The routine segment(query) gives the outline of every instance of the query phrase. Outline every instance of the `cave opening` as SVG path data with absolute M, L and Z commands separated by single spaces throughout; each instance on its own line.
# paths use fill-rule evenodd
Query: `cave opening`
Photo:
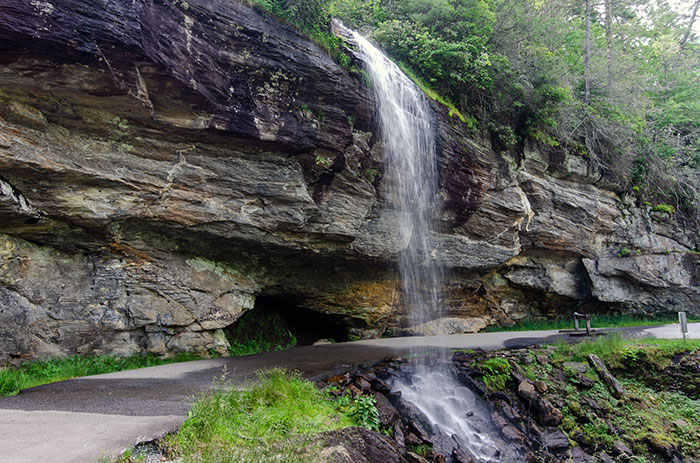
M 230 351 L 232 355 L 245 355 L 260 352 L 279 350 L 297 346 L 303 346 L 310 345 L 322 339 L 338 342 L 348 341 L 348 334 L 346 324 L 342 316 L 326 314 L 302 307 L 294 298 L 274 296 L 260 296 L 256 298 L 254 307 L 225 329 L 226 336 L 231 346 Z

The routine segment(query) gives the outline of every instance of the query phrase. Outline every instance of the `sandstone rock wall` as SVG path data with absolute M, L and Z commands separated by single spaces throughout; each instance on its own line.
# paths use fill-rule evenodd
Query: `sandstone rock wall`
M 405 245 L 396 232 L 394 207 L 384 200 L 381 140 L 374 124 L 372 94 L 354 75 L 336 64 L 322 48 L 244 2 L 225 0 L 149 0 L 89 2 L 70 0 L 37 1 L 7 0 L 0 5 L 0 362 L 33 357 L 102 352 L 119 353 L 226 350 L 222 329 L 232 323 L 262 295 L 293 298 L 297 305 L 341 317 L 353 336 L 374 336 L 401 325 L 403 310 L 392 262 Z M 456 330 L 473 330 L 494 322 L 509 322 L 530 315 L 560 314 L 573 310 L 698 311 L 698 234 L 603 188 L 598 173 L 591 172 L 584 159 L 529 148 L 518 156 L 494 152 L 484 140 L 469 138 L 461 124 L 436 105 L 443 201 L 437 252 L 451 270 L 444 301 L 451 317 L 442 324 Z

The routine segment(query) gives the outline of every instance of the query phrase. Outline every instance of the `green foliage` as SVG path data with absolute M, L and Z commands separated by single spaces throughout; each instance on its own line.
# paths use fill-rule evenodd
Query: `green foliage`
M 493 391 L 497 391 L 505 389 L 507 383 L 510 376 L 504 375 L 485 375 L 482 379 L 488 390 Z
M 482 379 L 487 388 L 492 391 L 502 390 L 505 389 L 507 383 L 510 378 L 510 374 L 512 370 L 512 366 L 507 359 L 500 357 L 491 357 L 483 362 L 480 367 L 484 375 Z
M 424 458 L 429 458 L 432 452 L 432 447 L 428 445 L 422 444 L 408 444 L 408 448 L 414 453 Z
M 371 396 L 360 396 L 351 402 L 348 409 L 348 414 L 355 425 L 366 428 L 371 430 L 378 431 L 380 424 L 379 413 L 376 407 L 376 400 Z
M 314 159 L 314 164 L 317 166 L 325 168 L 330 168 L 333 164 L 333 160 L 325 156 L 316 155 Z
M 367 180 L 370 183 L 374 183 L 374 182 L 377 177 L 379 173 L 376 169 L 370 168 L 364 170 L 364 176 Z
M 243 463 L 269 461 L 296 463 L 319 461 L 320 443 L 311 435 L 352 425 L 351 419 L 341 412 L 336 404 L 323 395 L 312 383 L 302 380 L 299 374 L 286 372 L 282 370 L 273 370 L 259 374 L 257 386 L 247 390 L 216 388 L 211 395 L 198 400 L 177 434 L 170 438 L 170 446 L 184 463 L 193 462 L 203 463 L 235 461 Z
M 380 427 L 379 413 L 376 407 L 376 399 L 371 396 L 364 396 L 354 397 L 348 392 L 336 397 L 330 394 L 338 390 L 336 386 L 332 386 L 325 391 L 335 403 L 339 410 L 350 418 L 355 426 L 364 427 L 368 429 L 378 431 Z
M 679 6 L 643 0 L 633 8 L 628 2 L 611 2 L 611 18 L 595 9 L 590 22 L 591 46 L 584 50 L 586 15 L 581 3 L 559 0 L 544 2 L 528 0 L 331 0 L 330 12 L 353 28 L 360 28 L 402 67 L 410 71 L 414 80 L 429 94 L 453 105 L 455 114 L 470 114 L 462 119 L 473 129 L 487 129 L 496 149 L 519 152 L 527 141 L 582 155 L 595 167 L 624 190 L 630 178 L 637 191 L 656 201 L 671 201 L 673 207 L 690 213 L 700 207 L 700 88 L 697 71 L 700 65 L 696 35 L 686 36 L 688 16 Z M 591 99 L 584 102 L 585 81 L 591 89 Z M 584 74 L 584 54 L 591 65 Z M 684 35 L 687 43 L 680 47 Z
M 632 182 L 634 190 L 656 203 L 663 202 L 700 223 L 697 213 L 700 206 L 700 84 L 696 70 L 700 67 L 697 36 L 686 36 L 687 18 L 671 4 L 643 0 L 634 9 L 625 2 L 612 2 L 611 17 L 595 10 L 590 20 L 591 46 L 583 48 L 586 19 L 581 3 L 559 0 L 545 2 L 506 0 L 251 0 L 262 9 L 290 23 L 325 47 L 341 66 L 367 85 L 372 85 L 364 71 L 353 66 L 341 40 L 330 32 L 330 15 L 337 17 L 350 26 L 363 31 L 403 68 L 429 97 L 448 106 L 450 115 L 458 117 L 472 131 L 487 130 L 495 148 L 517 154 L 530 141 L 550 150 L 560 150 L 585 156 L 588 163 L 624 190 Z M 591 98 L 584 101 L 585 82 L 590 89 Z M 584 55 L 588 57 L 589 66 L 584 73 Z
M 508 360 L 504 358 L 500 357 L 493 357 L 488 359 L 481 364 L 481 369 L 489 374 L 508 374 L 512 371 L 512 367 Z
M 547 381 L 549 378 L 549 374 L 553 368 L 551 364 L 549 363 L 543 365 L 533 362 L 528 365 L 521 367 L 522 372 L 532 381 Z
M 613 424 L 620 429 L 627 439 L 633 442 L 649 442 L 653 445 L 673 446 L 679 448 L 685 457 L 691 458 L 700 456 L 700 442 L 697 438 L 697 434 L 700 430 L 700 401 L 691 399 L 681 393 L 657 390 L 641 385 L 633 380 L 623 379 L 622 383 L 627 392 L 636 399 L 622 405 L 622 413 L 617 417 L 613 414 Z M 679 418 L 685 423 L 679 425 Z
M 563 417 L 560 427 L 570 438 L 585 441 L 585 445 L 598 451 L 610 453 L 615 441 L 622 440 L 638 455 L 640 461 L 663 461 L 658 458 L 658 449 L 672 447 L 680 450 L 685 458 L 691 461 L 700 456 L 700 441 L 696 438 L 700 428 L 700 400 L 693 399 L 681 392 L 670 391 L 667 384 L 665 368 L 673 364 L 677 366 L 685 361 L 677 359 L 679 355 L 690 355 L 700 349 L 700 340 L 624 339 L 619 336 L 605 336 L 598 339 L 577 344 L 557 343 L 555 352 L 561 361 L 583 361 L 587 355 L 592 353 L 598 355 L 622 384 L 626 392 L 622 400 L 615 399 L 604 384 L 591 368 L 586 374 L 594 381 L 592 388 L 577 388 L 574 373 L 565 367 L 548 365 L 550 369 L 561 368 L 567 377 L 564 381 L 559 374 L 547 379 L 550 390 L 566 390 L 566 403 L 561 409 Z M 518 367 L 532 373 L 534 364 Z
M 110 356 L 96 356 L 88 357 L 75 355 L 67 358 L 42 361 L 26 362 L 17 367 L 10 367 L 0 370 L 0 396 L 8 396 L 17 394 L 20 390 L 40 385 L 72 378 L 113 372 L 166 364 L 200 359 L 202 357 L 192 354 L 177 354 L 176 356 L 167 358 L 154 356 L 150 355 L 119 358 Z
M 343 67 L 347 69 L 351 66 L 350 59 L 343 50 L 343 43 L 341 39 L 333 34 L 330 29 L 330 17 L 328 7 L 329 0 L 247 0 L 281 20 L 289 23 L 327 50 L 334 59 Z
M 448 108 L 450 117 L 456 117 L 468 126 L 469 129 L 473 128 L 476 122 L 474 118 L 470 116 L 464 116 L 451 101 L 449 101 L 442 96 L 428 85 L 424 83 L 422 79 L 407 66 L 400 62 L 398 64 L 404 73 L 431 99 L 440 103 Z
M 623 247 L 618 253 L 618 257 L 627 257 L 633 255 L 634 251 L 633 250 L 626 247 Z
M 346 69 L 350 69 L 351 65 L 351 61 L 349 56 L 344 52 L 340 51 L 337 56 L 337 61 L 339 65 Z
M 616 368 L 627 368 L 632 371 L 643 364 L 647 368 L 662 368 L 669 363 L 671 358 L 678 353 L 687 351 L 700 349 L 700 339 L 654 339 L 626 340 L 616 333 L 612 333 L 590 341 L 586 341 L 572 345 L 560 346 L 558 350 L 564 354 L 572 356 L 576 361 L 585 361 L 588 354 L 596 354 L 609 366 Z
M 258 353 L 282 350 L 294 347 L 298 341 L 289 329 L 281 315 L 275 312 L 256 309 L 245 313 L 231 326 L 226 329 L 226 336 L 229 342 L 229 355 L 234 356 L 249 355 Z

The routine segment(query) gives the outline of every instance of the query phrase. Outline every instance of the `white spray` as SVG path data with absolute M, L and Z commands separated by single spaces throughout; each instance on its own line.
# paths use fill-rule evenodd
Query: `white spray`
M 434 253 L 437 217 L 438 177 L 435 138 L 430 107 L 426 96 L 394 63 L 362 36 L 353 31 L 345 31 L 352 34 L 370 77 L 377 102 L 378 119 L 385 156 L 385 173 L 384 182 L 387 187 L 387 202 L 395 208 L 400 233 L 405 249 L 399 257 L 399 276 L 401 281 L 402 299 L 407 308 L 409 324 L 416 327 L 441 316 L 440 292 L 444 278 L 443 267 Z M 467 419 L 467 414 L 474 409 L 476 399 L 472 393 L 458 382 L 449 372 L 422 367 L 417 369 L 408 381 L 395 383 L 394 388 L 402 392 L 403 397 L 414 404 L 438 427 L 448 435 L 453 436 L 482 462 L 496 462 L 498 453 L 493 442 Z

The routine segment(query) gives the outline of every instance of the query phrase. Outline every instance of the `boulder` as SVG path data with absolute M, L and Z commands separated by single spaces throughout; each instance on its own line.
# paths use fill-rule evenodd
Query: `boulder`
M 362 428 L 346 428 L 341 430 L 322 433 L 318 439 L 323 448 L 320 455 L 322 460 L 335 463 L 384 463 L 388 462 L 405 463 L 413 461 L 404 457 L 401 452 L 394 447 L 385 435 Z

